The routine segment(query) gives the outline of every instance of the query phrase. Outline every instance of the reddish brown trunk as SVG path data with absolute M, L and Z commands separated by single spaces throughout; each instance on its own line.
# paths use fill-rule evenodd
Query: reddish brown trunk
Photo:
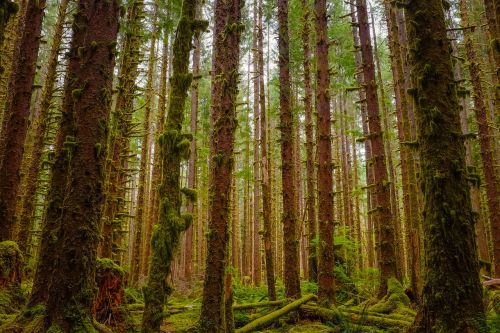
M 487 108 L 485 104 L 483 84 L 482 83 L 482 70 L 479 64 L 473 39 L 470 29 L 464 30 L 466 56 L 468 61 L 470 77 L 473 89 L 473 93 L 474 109 L 478 128 L 480 151 L 486 188 L 486 194 L 492 232 L 494 267 L 494 271 L 496 275 L 500 275 L 500 183 L 495 172 L 495 165 L 494 150 L 491 140 L 492 136 L 488 121 Z M 467 5 L 465 1 L 459 1 L 460 13 L 463 26 L 468 26 L 469 23 Z
M 50 202 L 43 231 L 40 257 L 30 302 L 30 307 L 46 301 L 45 329 L 57 329 L 65 331 L 74 331 L 92 324 L 91 308 L 95 285 L 96 252 L 99 238 L 99 223 L 102 213 L 104 175 L 103 171 L 106 152 L 107 121 L 109 117 L 110 109 L 115 46 L 118 32 L 119 6 L 117 1 L 102 1 L 80 0 L 75 14 L 72 44 L 69 54 L 68 77 L 73 78 L 66 83 L 64 100 L 62 123 L 56 146 L 57 156 L 53 171 L 48 201 Z
M 311 83 L 311 69 L 310 30 L 310 9 L 308 1 L 303 0 L 302 5 L 304 26 L 302 32 L 302 39 L 304 58 L 303 66 L 304 68 L 304 99 L 305 121 L 306 147 L 306 203 L 307 223 L 309 236 L 308 259 L 309 274 L 308 279 L 313 282 L 317 282 L 317 262 L 316 239 L 317 235 L 316 230 L 316 216 L 315 187 L 314 144 L 313 121 L 313 112 L 312 101 L 313 93 Z
M 26 135 L 29 123 L 30 103 L 36 70 L 36 65 L 45 6 L 45 0 L 30 0 L 27 4 L 25 19 L 20 25 L 20 36 L 16 42 L 8 89 L 7 99 L 3 119 L 0 142 L 0 214 L 2 218 L 0 230 L 0 241 L 13 239 L 16 231 L 16 209 L 21 179 L 20 173 Z
M 243 3 L 238 0 L 227 1 L 217 0 L 215 4 L 215 19 L 213 49 L 212 82 L 212 101 L 211 124 L 209 190 L 209 218 L 208 249 L 203 298 L 200 320 L 200 332 L 226 332 L 226 316 L 232 316 L 231 307 L 227 309 L 225 305 L 225 285 L 229 288 L 229 282 L 224 280 L 226 265 L 228 242 L 229 244 L 230 196 L 234 158 L 234 135 L 236 128 L 236 100 L 238 92 L 238 77 L 239 55 L 241 10 Z
M 268 297 L 271 301 L 276 299 L 276 291 L 274 271 L 274 265 L 272 237 L 272 229 L 271 214 L 272 204 L 270 180 L 271 176 L 269 151 L 268 146 L 268 132 L 267 130 L 268 124 L 266 112 L 266 101 L 264 80 L 263 31 L 262 21 L 263 17 L 263 7 L 262 0 L 259 0 L 259 5 L 258 9 L 259 13 L 258 32 L 259 68 L 259 89 L 260 91 L 259 98 L 261 120 L 260 124 L 262 159 L 261 177 L 262 183 L 263 222 L 264 228 L 264 236 L 263 234 L 265 256 L 266 274 L 266 278 L 268 290 Z
M 317 113 L 318 185 L 318 201 L 320 209 L 318 216 L 319 245 L 318 248 L 318 294 L 319 302 L 326 305 L 334 304 L 335 300 L 334 280 L 333 267 L 335 266 L 333 236 L 334 229 L 333 212 L 332 142 L 330 104 L 329 88 L 330 82 L 328 58 L 328 32 L 326 8 L 326 0 L 315 0 L 316 37 L 317 85 L 316 105 Z
M 282 219 L 283 223 L 284 249 L 284 268 L 285 296 L 288 298 L 299 298 L 301 294 L 299 276 L 299 261 L 297 227 L 297 206 L 295 182 L 295 156 L 293 140 L 293 116 L 291 108 L 291 95 L 289 47 L 288 12 L 288 0 L 278 0 L 278 12 L 279 36 L 278 40 L 279 54 L 280 109 L 281 152 L 282 166 L 282 191 L 283 215 Z
M 364 85 L 366 96 L 366 100 L 368 116 L 369 136 L 372 152 L 371 160 L 366 163 L 372 163 L 374 171 L 374 184 L 373 182 L 375 200 L 377 204 L 373 209 L 375 221 L 375 226 L 378 232 L 377 246 L 379 261 L 379 265 L 381 280 L 379 292 L 380 297 L 386 294 L 387 290 L 387 279 L 397 276 L 396 262 L 394 244 L 395 246 L 394 224 L 390 202 L 390 189 L 388 179 L 385 157 L 384 145 L 381 125 L 374 65 L 367 11 L 365 0 L 356 0 L 360 39 L 361 53 L 363 64 Z
M 59 5 L 57 20 L 52 38 L 53 42 L 50 52 L 49 61 L 47 68 L 47 74 L 42 91 L 40 108 L 38 114 L 38 121 L 35 128 L 34 140 L 26 176 L 24 182 L 26 186 L 24 192 L 23 204 L 18 223 L 20 227 L 17 240 L 20 250 L 26 255 L 29 241 L 33 224 L 34 211 L 36 202 L 35 198 L 38 186 L 38 177 L 42 164 L 41 160 L 45 141 L 45 134 L 48 126 L 49 118 L 49 111 L 53 100 L 54 86 L 57 76 L 58 57 L 61 51 L 61 46 L 64 24 L 69 0 L 63 0 Z

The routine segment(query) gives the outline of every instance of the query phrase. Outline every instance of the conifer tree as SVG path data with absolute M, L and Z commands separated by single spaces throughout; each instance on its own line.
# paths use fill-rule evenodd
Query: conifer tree
M 419 310 L 411 332 L 487 332 L 486 328 L 474 234 L 474 217 L 471 206 L 465 161 L 465 151 L 460 126 L 458 101 L 453 73 L 450 43 L 448 39 L 445 23 L 443 2 L 439 0 L 410 1 L 406 8 L 408 39 L 410 43 L 409 63 L 412 75 L 413 88 L 411 92 L 414 98 L 418 133 L 418 148 L 422 170 L 422 187 L 425 199 L 423 210 L 424 248 L 425 249 L 423 303 Z

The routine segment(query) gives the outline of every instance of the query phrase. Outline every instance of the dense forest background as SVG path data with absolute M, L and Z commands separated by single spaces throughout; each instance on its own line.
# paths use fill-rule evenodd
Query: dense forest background
M 500 2 L 496 0 L 313 0 L 0 0 L 0 332 L 239 332 L 500 332 Z

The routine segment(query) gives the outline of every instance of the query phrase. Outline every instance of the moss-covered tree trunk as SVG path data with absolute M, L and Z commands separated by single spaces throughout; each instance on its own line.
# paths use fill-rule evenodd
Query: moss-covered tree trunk
M 390 54 L 391 68 L 394 84 L 394 92 L 396 112 L 399 147 L 401 166 L 401 176 L 403 195 L 403 209 L 406 231 L 406 249 L 408 272 L 410 280 L 411 288 L 418 299 L 420 292 L 420 248 L 419 215 L 415 180 L 414 163 L 412 159 L 412 154 L 409 147 L 406 143 L 411 141 L 410 124 L 408 116 L 408 100 L 405 87 L 403 67 L 404 66 L 402 52 L 399 37 L 400 34 L 397 22 L 396 12 L 397 8 L 392 7 L 389 1 L 384 1 L 384 12 L 386 17 L 388 29 L 388 41 Z
M 334 227 L 333 204 L 333 178 L 331 116 L 330 109 L 330 97 L 329 93 L 330 77 L 328 57 L 329 42 L 328 37 L 328 31 L 326 7 L 326 0 L 315 0 L 315 12 L 317 74 L 316 76 L 317 93 L 316 102 L 317 113 L 318 185 L 318 200 L 320 209 L 318 217 L 319 229 L 318 264 L 318 297 L 320 303 L 329 306 L 335 302 L 334 278 L 333 268 L 335 264 L 334 259 L 334 248 L 333 239 Z
M 488 29 L 489 45 L 492 61 L 492 65 L 493 93 L 494 103 L 495 107 L 496 125 L 500 125 L 500 0 L 483 0 Z
M 486 190 L 486 194 L 492 232 L 494 267 L 494 271 L 496 275 L 500 275 L 500 181 L 495 169 L 495 157 L 494 146 L 491 140 L 493 136 L 489 123 L 487 106 L 485 103 L 485 93 L 482 82 L 483 76 L 483 72 L 479 62 L 471 30 L 464 30 L 465 44 L 465 49 L 473 91 L 472 97 L 474 102 L 474 110 L 478 128 L 479 144 Z M 469 16 L 466 1 L 460 0 L 459 6 L 462 25 L 466 27 L 469 25 Z
M 226 307 L 226 299 L 233 299 L 224 291 L 230 289 L 225 278 L 226 261 L 228 260 L 227 249 L 229 244 L 230 196 L 234 158 L 234 136 L 236 128 L 236 100 L 238 92 L 240 41 L 241 32 L 244 28 L 241 24 L 241 13 L 243 2 L 236 0 L 225 1 L 217 0 L 215 4 L 215 20 L 213 46 L 211 128 L 210 153 L 208 237 L 208 246 L 200 323 L 200 332 L 231 333 L 226 329 L 227 323 L 232 321 L 231 307 Z
M 169 107 L 163 133 L 160 137 L 158 145 L 161 158 L 163 178 L 159 189 L 160 205 L 159 221 L 151 240 L 152 252 L 149 275 L 147 285 L 144 289 L 145 305 L 145 310 L 143 315 L 142 332 L 158 332 L 163 318 L 163 307 L 170 290 L 166 280 L 171 271 L 171 264 L 182 233 L 191 224 L 192 215 L 181 215 L 181 193 L 185 194 L 189 199 L 193 200 L 195 195 L 191 189 L 180 189 L 180 163 L 189 157 L 189 149 L 192 136 L 181 132 L 184 118 L 184 106 L 192 80 L 192 75 L 189 71 L 189 56 L 192 46 L 192 39 L 195 32 L 205 29 L 207 22 L 195 20 L 196 1 L 184 0 L 182 6 L 182 13 L 178 24 L 173 47 L 172 75 L 170 79 L 171 89 L 169 97 Z
M 63 115 L 61 129 L 58 135 L 56 147 L 57 153 L 48 199 L 49 205 L 42 236 L 41 252 L 30 303 L 31 306 L 46 302 L 46 310 L 45 329 L 51 329 L 55 331 L 92 331 L 92 303 L 95 285 L 94 279 L 97 247 L 99 238 L 99 222 L 101 217 L 103 198 L 104 166 L 106 151 L 107 122 L 110 114 L 110 108 L 115 49 L 118 30 L 119 6 L 117 1 L 79 0 L 75 15 L 73 27 L 73 37 L 69 54 L 69 61 L 63 106 Z
M 284 243 L 284 270 L 285 296 L 288 298 L 300 298 L 301 294 L 299 276 L 299 252 L 298 247 L 299 241 L 297 233 L 298 210 L 296 197 L 297 191 L 295 184 L 296 171 L 294 144 L 293 116 L 291 105 L 290 61 L 288 15 L 288 0 L 278 0 L 278 37 L 279 59 L 280 105 L 281 158 L 283 215 L 282 216 Z
M 0 3 L 0 47 L 3 47 L 5 36 L 5 31 L 8 23 L 15 15 L 18 10 L 18 5 L 10 0 L 2 0 Z M 0 76 L 3 75 L 4 69 L 1 64 L 2 64 L 2 57 L 3 49 L 0 53 Z
M 106 193 L 104 212 L 102 220 L 102 238 L 99 250 L 100 258 L 112 258 L 117 246 L 114 238 L 122 221 L 118 215 L 125 210 L 125 184 L 129 175 L 126 171 L 128 159 L 127 158 L 133 126 L 132 121 L 132 115 L 134 111 L 134 98 L 136 91 L 136 82 L 141 55 L 140 50 L 142 43 L 141 39 L 144 4 L 142 0 L 133 0 L 128 5 L 125 27 L 127 32 L 124 38 L 121 53 L 120 75 L 118 79 L 118 92 L 115 105 L 111 119 L 111 132 L 109 136 L 109 142 L 110 146 L 106 163 L 106 181 L 105 185 Z
M 308 279 L 313 282 L 317 282 L 317 271 L 318 267 L 317 258 L 316 239 L 317 235 L 316 228 L 316 211 L 315 188 L 314 182 L 315 178 L 314 143 L 313 112 L 312 98 L 313 94 L 311 83 L 311 64 L 310 35 L 310 15 L 311 9 L 308 0 L 302 0 L 303 20 L 302 37 L 302 41 L 304 58 L 303 62 L 304 72 L 304 100 L 305 122 L 306 146 L 306 193 L 306 203 L 307 221 L 309 237 L 308 258 L 309 275 Z
M 419 310 L 411 332 L 487 332 L 486 328 L 474 233 L 474 218 L 470 201 L 465 160 L 465 151 L 460 127 L 459 108 L 451 56 L 451 48 L 446 29 L 443 4 L 442 0 L 410 1 L 406 8 L 408 39 L 410 43 L 409 61 L 414 89 L 411 91 L 414 97 L 418 134 L 418 147 L 422 169 L 421 184 L 424 195 L 423 225 L 425 254 L 424 269 L 423 303 Z
M 24 145 L 29 123 L 30 104 L 36 70 L 39 45 L 45 6 L 45 1 L 28 0 L 24 21 L 19 26 L 19 34 L 15 47 L 13 62 L 9 79 L 7 99 L 3 118 L 2 129 L 0 137 L 0 214 L 1 218 L 0 241 L 13 239 L 15 235 L 16 221 L 16 207 L 21 180 L 21 166 L 24 149 Z
M 137 199 L 137 209 L 135 213 L 136 216 L 134 228 L 134 237 L 131 264 L 130 281 L 132 285 L 137 286 L 140 278 L 142 253 L 141 255 L 144 224 L 148 219 L 148 192 L 149 182 L 151 137 L 150 128 L 151 115 L 154 105 L 155 93 L 153 89 L 156 66 L 156 56 L 157 27 L 158 9 L 159 3 L 155 2 L 153 6 L 152 21 L 152 27 L 150 39 L 146 89 L 146 101 L 144 111 L 144 116 L 142 129 L 141 152 L 141 157 L 139 173 L 139 179 Z
M 374 183 L 369 185 L 373 187 L 373 193 L 375 198 L 376 206 L 372 207 L 375 221 L 377 246 L 378 262 L 381 280 L 379 291 L 379 297 L 385 296 L 387 289 L 387 279 L 397 276 L 397 265 L 395 253 L 395 233 L 394 222 L 391 210 L 390 189 L 387 169 L 386 164 L 384 142 L 379 109 L 377 88 L 372 47 L 371 44 L 370 31 L 366 4 L 366 0 L 356 0 L 356 6 L 358 18 L 361 53 L 363 65 L 364 87 L 366 95 L 366 101 L 367 107 L 369 134 L 367 138 L 370 142 L 372 153 L 371 160 L 366 162 L 373 164 Z
M 36 198 L 35 198 L 38 186 L 38 178 L 42 163 L 42 157 L 45 141 L 45 134 L 48 126 L 49 118 L 49 113 L 53 100 L 54 90 L 57 74 L 58 58 L 61 52 L 61 47 L 64 24 L 67 14 L 67 8 L 70 0 L 62 0 L 59 5 L 57 19 L 52 38 L 52 44 L 48 60 L 47 73 L 42 90 L 41 101 L 39 107 L 37 121 L 34 128 L 33 143 L 33 147 L 30 152 L 30 157 L 27 167 L 27 173 L 23 181 L 25 186 L 21 210 L 18 219 L 19 231 L 16 238 L 17 242 L 22 253 L 26 255 L 31 234 L 35 209 Z

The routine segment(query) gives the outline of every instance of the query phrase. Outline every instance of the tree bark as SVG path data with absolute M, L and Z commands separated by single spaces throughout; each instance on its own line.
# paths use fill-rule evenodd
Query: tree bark
M 284 240 L 284 270 L 285 296 L 288 298 L 300 298 L 301 294 L 299 276 L 299 261 L 297 229 L 297 206 L 295 182 L 294 178 L 296 173 L 295 156 L 293 141 L 293 116 L 291 108 L 291 94 L 290 71 L 289 67 L 290 61 L 288 19 L 288 0 L 278 0 L 278 46 L 279 50 L 280 116 L 282 175 L 283 232 Z
M 66 82 L 61 128 L 56 143 L 57 158 L 54 166 L 48 199 L 49 205 L 42 236 L 41 252 L 29 306 L 46 303 L 45 329 L 57 331 L 73 331 L 82 330 L 92 325 L 92 301 L 94 297 L 96 256 L 99 234 L 99 223 L 102 213 L 101 209 L 103 202 L 104 163 L 106 155 L 106 145 L 107 123 L 110 113 L 114 55 L 118 30 L 119 6 L 117 1 L 106 1 L 80 0 L 75 14 L 67 77 L 72 78 Z
M 187 214 L 181 215 L 181 193 L 185 195 L 188 200 L 193 200 L 194 195 L 191 189 L 180 189 L 180 170 L 181 162 L 189 157 L 189 149 L 193 135 L 181 133 L 184 116 L 184 106 L 192 80 L 192 75 L 189 71 L 189 56 L 192 45 L 192 38 L 197 31 L 204 31 L 208 22 L 195 20 L 196 2 L 185 0 L 182 5 L 182 10 L 173 47 L 172 75 L 170 79 L 171 87 L 168 112 L 163 132 L 159 140 L 159 152 L 161 157 L 163 178 L 159 189 L 160 207 L 159 221 L 151 239 L 152 252 L 149 275 L 147 285 L 144 289 L 145 309 L 143 316 L 142 329 L 143 333 L 158 332 L 163 318 L 163 307 L 170 290 L 166 280 L 171 271 L 171 267 L 175 251 L 179 244 L 181 233 L 187 229 L 192 221 L 192 215 Z
M 379 291 L 379 297 L 384 296 L 387 292 L 387 279 L 397 276 L 397 271 L 394 244 L 395 246 L 394 223 L 390 203 L 390 189 L 387 172 L 384 147 L 383 136 L 381 125 L 374 65 L 367 11 L 365 0 L 356 0 L 356 5 L 358 18 L 361 52 L 363 65 L 364 85 L 368 115 L 369 137 L 372 153 L 371 160 L 366 162 L 373 164 L 374 183 L 369 186 L 373 186 L 376 206 L 372 208 L 374 215 L 377 238 L 377 245 L 378 261 L 381 281 Z
M 320 209 L 318 215 L 318 228 L 319 234 L 318 257 L 318 299 L 321 305 L 329 306 L 335 302 L 334 277 L 333 269 L 335 265 L 333 237 L 334 232 L 333 209 L 333 180 L 331 120 L 329 91 L 330 79 L 328 56 L 328 31 L 326 7 L 326 0 L 315 0 L 316 53 L 317 67 L 316 83 L 317 87 L 316 105 L 317 113 L 318 185 L 318 201 Z
M 411 1 L 406 8 L 408 38 L 410 42 L 409 62 L 412 75 L 413 88 L 410 92 L 414 95 L 418 135 L 418 148 L 422 170 L 422 186 L 425 198 L 424 211 L 424 241 L 425 249 L 423 303 L 418 312 L 417 317 L 410 331 L 415 332 L 441 331 L 446 332 L 482 332 L 487 330 L 482 299 L 482 290 L 479 279 L 479 267 L 476 254 L 474 235 L 474 218 L 470 201 L 465 162 L 465 151 L 460 126 L 458 101 L 452 67 L 451 48 L 446 29 L 443 4 L 441 0 Z
M 45 6 L 45 0 L 38 1 L 30 0 L 27 5 L 24 21 L 20 24 L 19 37 L 16 42 L 13 61 L 9 81 L 7 99 L 4 111 L 0 141 L 0 216 L 2 216 L 0 232 L 0 241 L 13 239 L 16 232 L 16 208 L 21 180 L 21 166 L 26 136 L 29 123 L 30 104 L 36 70 L 36 66 L 40 41 L 40 37 Z
M 227 257 L 227 249 L 229 244 L 230 196 L 234 158 L 234 135 L 236 128 L 236 102 L 238 91 L 238 74 L 240 47 L 240 37 L 242 29 L 241 20 L 241 11 L 244 3 L 239 0 L 233 0 L 229 1 L 217 0 L 215 4 L 215 20 L 213 46 L 211 130 L 210 151 L 209 196 L 209 215 L 208 222 L 209 226 L 208 241 L 209 245 L 206 266 L 200 322 L 200 332 L 226 333 L 226 316 L 232 316 L 231 307 L 225 307 L 225 273 Z

